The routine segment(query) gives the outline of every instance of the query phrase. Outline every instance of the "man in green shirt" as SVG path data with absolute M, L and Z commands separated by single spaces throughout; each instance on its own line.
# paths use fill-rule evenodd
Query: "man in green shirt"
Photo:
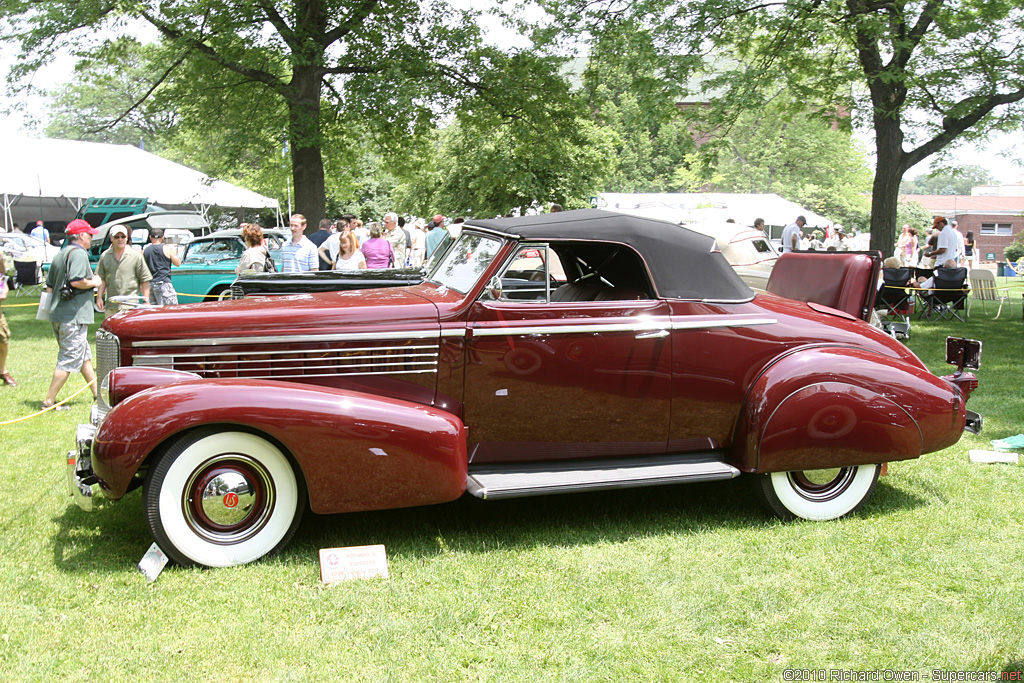
M 66 231 L 68 237 L 66 244 L 51 263 L 46 282 L 47 291 L 52 293 L 50 320 L 59 348 L 57 363 L 50 386 L 41 406 L 43 410 L 54 408 L 57 395 L 66 382 L 71 373 L 80 371 L 85 380 L 91 384 L 94 401 L 97 394 L 96 377 L 92 364 L 88 333 L 88 326 L 94 322 L 94 316 L 92 290 L 102 284 L 101 279 L 93 273 L 88 256 L 92 238 L 98 231 L 83 219 L 77 219 L 68 224 Z M 60 290 L 66 281 L 75 294 L 67 299 L 63 298 Z M 54 409 L 65 410 L 70 407 L 62 404 Z
M 112 246 L 102 253 L 97 266 L 96 273 L 102 281 L 97 291 L 97 305 L 100 310 L 105 312 L 105 317 L 109 317 L 120 310 L 120 305 L 110 299 L 112 297 L 138 294 L 140 290 L 144 301 L 148 301 L 151 275 L 142 255 L 128 246 L 128 230 L 124 225 L 118 225 L 110 230 Z

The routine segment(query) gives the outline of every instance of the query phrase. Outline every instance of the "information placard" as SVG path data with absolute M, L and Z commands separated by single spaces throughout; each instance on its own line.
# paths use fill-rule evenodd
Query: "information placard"
M 379 577 L 385 578 L 389 577 L 385 545 L 371 545 L 341 548 L 321 549 L 319 552 L 322 583 L 331 583 L 359 579 L 363 579 Z

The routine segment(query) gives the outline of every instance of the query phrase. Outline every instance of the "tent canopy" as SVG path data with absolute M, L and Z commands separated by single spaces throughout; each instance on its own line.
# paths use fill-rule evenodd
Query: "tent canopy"
M 597 207 L 628 214 L 660 219 L 680 224 L 689 224 L 710 220 L 724 221 L 730 218 L 742 225 L 752 226 L 755 218 L 763 218 L 767 226 L 784 226 L 792 222 L 800 215 L 806 216 L 808 228 L 825 228 L 835 225 L 834 221 L 806 209 L 775 194 L 693 193 L 603 193 L 598 196 Z
M 8 162 L 0 166 L 0 193 L 4 201 L 5 224 L 12 220 L 12 211 L 31 214 L 33 219 L 68 220 L 87 197 L 147 197 L 151 202 L 165 207 L 194 207 L 204 213 L 211 207 L 279 210 L 278 201 L 229 183 L 211 178 L 197 171 L 128 145 L 115 145 L 67 140 L 19 138 L 15 137 L 5 141 Z

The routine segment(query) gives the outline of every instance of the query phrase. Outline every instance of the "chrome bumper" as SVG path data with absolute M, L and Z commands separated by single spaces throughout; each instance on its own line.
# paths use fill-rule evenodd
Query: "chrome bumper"
M 978 413 L 968 409 L 966 412 L 966 417 L 965 430 L 974 434 L 980 434 L 983 426 L 983 417 Z
M 91 455 L 93 440 L 97 428 L 90 424 L 79 424 L 76 431 L 76 449 L 67 453 L 67 473 L 70 492 L 78 506 L 87 513 L 93 510 L 94 487 L 98 481 L 92 470 Z

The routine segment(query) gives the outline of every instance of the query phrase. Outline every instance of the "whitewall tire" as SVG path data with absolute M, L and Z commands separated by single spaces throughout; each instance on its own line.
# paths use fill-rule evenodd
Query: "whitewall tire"
M 287 544 L 296 531 L 306 503 L 304 483 L 285 454 L 269 441 L 252 433 L 204 429 L 186 434 L 170 447 L 152 466 L 146 481 L 144 502 L 147 520 L 154 538 L 167 555 L 179 564 L 224 567 L 248 563 L 275 552 Z
M 835 519 L 851 513 L 860 508 L 871 495 L 877 482 L 881 466 L 876 464 L 808 471 L 778 472 L 756 476 L 755 489 L 764 505 L 773 513 L 783 519 L 799 518 L 818 521 Z

